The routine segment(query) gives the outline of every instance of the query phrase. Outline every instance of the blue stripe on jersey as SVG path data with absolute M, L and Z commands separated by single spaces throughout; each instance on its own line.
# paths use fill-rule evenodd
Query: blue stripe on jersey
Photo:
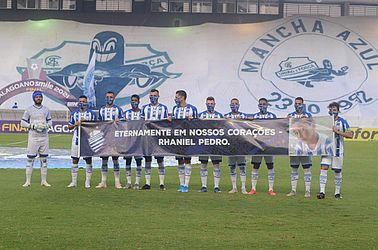
M 248 118 L 248 114 L 240 112 L 236 113 L 238 114 L 234 114 L 231 112 L 227 113 L 223 116 L 226 118 L 239 119 L 246 119 Z
M 113 106 L 109 108 L 105 106 L 101 107 L 99 111 L 99 120 L 102 121 L 109 121 L 113 120 L 113 122 L 116 118 L 123 119 L 123 112 L 121 108 L 115 105 L 113 105 Z
M 86 111 L 82 112 L 81 113 L 79 108 L 71 113 L 70 118 L 69 124 L 72 125 L 73 125 L 78 121 L 84 120 L 87 121 L 95 121 L 96 119 L 96 114 L 93 110 L 87 109 Z M 74 133 L 74 140 L 76 145 L 78 145 L 78 130 L 79 129 L 75 128 Z
M 183 107 L 174 106 L 173 109 L 172 114 L 172 118 L 175 119 L 188 119 L 190 115 L 193 118 L 198 118 L 198 112 L 196 107 L 190 104 L 187 104 L 187 106 Z
M 289 113 L 287 117 L 296 118 L 307 118 L 312 117 L 311 113 L 305 112 L 298 114 L 295 112 L 291 112 L 293 113 Z
M 199 118 L 204 119 L 210 119 L 223 118 L 223 115 L 220 113 L 216 111 L 213 112 L 215 113 L 210 113 L 206 110 L 207 111 L 204 111 L 199 114 Z
M 336 144 L 336 156 L 343 156 L 344 152 L 344 137 L 337 134 L 335 134 Z M 338 131 L 345 132 L 349 131 L 349 127 L 350 129 L 348 122 L 344 119 L 340 117 L 339 116 L 335 122 L 335 125 Z
M 139 120 L 143 119 L 142 112 L 140 109 L 138 112 L 134 112 L 132 109 L 130 109 L 124 112 L 124 118 L 130 120 Z
M 259 112 L 254 114 L 251 116 L 255 119 L 274 119 L 278 117 L 273 113 L 269 112 L 268 112 L 265 114 L 263 114 Z
M 159 104 L 155 106 L 151 104 L 144 105 L 142 108 L 142 116 L 143 116 L 145 120 L 164 120 L 168 118 L 168 110 L 167 106 L 164 105 L 159 103 Z

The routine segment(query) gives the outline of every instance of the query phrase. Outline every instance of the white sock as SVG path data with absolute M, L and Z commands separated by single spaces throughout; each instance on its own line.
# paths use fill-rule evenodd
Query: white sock
M 152 162 L 145 162 L 145 180 L 147 185 L 150 185 L 151 175 L 152 170 L 151 163 Z
M 192 169 L 192 168 L 191 164 L 186 164 L 185 167 L 185 181 L 184 186 L 188 187 L 189 185 L 191 175 Z
M 236 184 L 237 180 L 237 176 L 235 175 L 236 176 L 232 175 L 231 178 L 232 185 L 232 189 L 237 189 L 237 185 Z
M 43 182 L 47 182 L 47 162 L 46 158 L 40 158 L 41 164 L 41 180 L 42 184 Z
M 126 178 L 127 184 L 131 184 L 132 182 L 131 167 L 131 165 L 126 165 Z
M 107 172 L 102 172 L 101 175 L 101 182 L 106 184 L 107 180 Z
M 220 179 L 221 175 L 221 171 L 220 166 L 219 164 L 214 164 L 213 167 L 214 167 L 213 171 L 214 179 L 214 186 L 215 188 L 219 188 Z
M 92 164 L 86 164 L 86 182 L 90 184 L 91 180 L 92 172 Z
M 246 188 L 246 176 L 244 175 L 242 175 L 240 176 L 241 180 L 241 186 L 242 190 L 245 190 Z
M 26 174 L 26 182 L 27 184 L 31 184 L 31 180 L 33 168 L 34 158 L 29 158 L 27 159 L 26 172 L 25 170 Z
M 74 164 L 73 162 L 71 169 L 72 182 L 71 180 L 71 182 L 76 185 L 77 185 L 78 168 L 78 164 Z
M 311 181 L 312 177 L 311 172 L 311 168 L 307 168 L 305 169 L 304 170 L 304 176 L 305 188 L 306 192 L 310 192 L 311 188 Z
M 207 179 L 208 173 L 207 164 L 201 164 L 200 174 L 201 178 L 201 181 L 202 187 L 207 187 Z
M 274 168 L 272 169 L 268 169 L 268 176 L 269 190 L 273 190 L 275 177 Z
M 158 173 L 159 177 L 160 185 L 164 185 L 165 175 L 165 171 L 164 162 L 158 162 Z
M 292 166 L 291 171 L 291 183 L 292 191 L 296 192 L 298 179 L 299 175 L 298 170 L 298 168 L 293 168 Z
M 180 186 L 184 186 L 185 182 L 185 165 L 181 164 L 179 165 L 178 166 L 178 173 L 180 182 Z
M 321 193 L 325 193 L 325 191 L 327 180 L 327 175 L 328 171 L 326 170 L 322 170 L 321 168 L 320 175 L 320 191 Z
M 120 172 L 118 171 L 114 171 L 115 184 L 120 184 Z
M 252 189 L 256 190 L 256 187 L 259 175 L 259 169 L 256 169 L 252 168 L 252 175 L 251 177 L 252 181 L 251 179 L 252 185 Z
M 337 173 L 335 171 L 334 175 L 335 189 L 335 195 L 338 194 L 340 194 L 340 191 L 342 183 L 342 174 L 341 172 Z

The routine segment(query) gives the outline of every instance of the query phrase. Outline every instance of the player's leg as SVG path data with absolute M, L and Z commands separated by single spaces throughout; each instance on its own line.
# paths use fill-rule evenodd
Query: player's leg
M 184 157 L 185 167 L 185 180 L 183 192 L 188 192 L 189 185 L 191 176 L 192 168 L 191 161 L 191 157 Z
M 72 160 L 71 171 L 71 183 L 66 187 L 70 188 L 77 187 L 77 183 L 78 169 L 79 158 L 71 156 Z
M 200 173 L 201 181 L 201 190 L 200 188 L 199 192 L 207 192 L 207 186 L 208 168 L 208 160 L 209 156 L 201 156 L 200 155 L 199 160 L 201 163 Z
M 135 190 L 139 190 L 140 188 L 140 181 L 142 173 L 142 158 L 136 160 L 137 164 L 136 171 L 136 178 L 135 182 L 134 187 Z
M 286 195 L 289 196 L 294 196 L 296 195 L 297 185 L 299 174 L 298 170 L 299 168 L 300 161 L 298 156 L 290 156 L 291 175 L 291 191 Z
M 41 185 L 46 187 L 50 187 L 51 186 L 47 181 L 47 163 L 48 151 L 49 145 L 48 147 L 49 142 L 48 141 L 48 137 L 41 141 L 41 145 L 39 149 L 39 156 L 41 164 Z
M 25 170 L 26 176 L 26 180 L 24 184 L 23 183 L 23 187 L 27 187 L 31 186 L 31 180 L 33 168 L 34 161 L 37 155 L 39 146 L 35 143 L 34 143 L 32 138 L 29 137 L 28 141 L 27 152 L 27 157 L 26 172 Z
M 150 183 L 151 179 L 152 167 L 152 156 L 148 156 L 146 157 L 145 158 L 145 179 L 146 183 L 142 188 L 143 190 L 147 190 L 151 189 L 151 185 Z
M 268 184 L 269 186 L 268 193 L 270 196 L 274 196 L 277 194 L 273 191 L 275 178 L 274 165 L 274 157 L 272 156 L 264 156 L 265 162 L 267 166 L 268 172 Z
M 317 198 L 320 199 L 324 199 L 325 197 L 326 188 L 327 178 L 327 173 L 329 168 L 332 164 L 332 156 L 322 156 L 321 159 L 321 164 L 320 162 L 321 167 L 319 180 L 320 184 L 320 191 L 317 195 Z
M 114 172 L 115 184 L 115 188 L 119 189 L 123 188 L 122 187 L 120 180 L 120 172 L 119 159 L 118 161 L 119 157 L 117 156 L 112 156 L 113 168 Z
M 165 185 L 165 170 L 164 161 L 164 157 L 155 157 L 156 161 L 157 159 L 158 167 L 159 184 L 160 191 L 161 190 L 163 191 L 166 190 Z
M 90 157 L 85 157 L 84 159 L 86 163 L 86 175 L 85 184 L 85 188 L 90 188 L 91 186 L 92 169 L 92 158 Z
M 231 193 L 236 193 L 238 192 L 236 182 L 237 184 L 237 173 L 236 169 L 237 157 L 235 156 L 229 156 L 228 159 L 228 163 L 230 170 L 230 176 L 232 185 L 232 189 L 228 192 Z
M 220 164 L 222 160 L 222 157 L 220 156 L 212 156 L 211 158 L 210 156 L 213 165 L 213 169 L 214 183 L 214 192 L 217 193 L 221 192 L 219 185 L 220 184 L 221 172 Z
M 243 194 L 247 194 L 248 192 L 246 190 L 246 158 L 243 156 L 239 156 L 237 160 L 237 166 L 238 166 L 240 171 L 241 187 L 241 191 Z
M 251 164 L 252 164 L 251 178 L 251 182 L 252 186 L 250 192 L 247 193 L 251 195 L 257 194 L 256 193 L 256 188 L 258 180 L 259 174 L 259 169 L 261 164 L 262 158 L 262 156 L 252 156 Z
M 70 188 L 78 186 L 77 185 L 78 167 L 79 160 L 78 149 L 78 145 L 76 145 L 75 141 L 73 141 L 71 147 L 71 156 L 72 160 L 71 169 L 71 181 L 69 185 L 66 187 Z
M 177 167 L 179 179 L 180 185 L 178 191 L 178 192 L 182 192 L 185 182 L 185 171 L 184 158 L 182 157 L 176 157 L 176 159 L 178 162 L 178 167 Z
M 304 197 L 309 198 L 311 194 L 311 185 L 312 175 L 311 171 L 312 163 L 312 157 L 310 156 L 302 156 L 301 159 L 302 166 L 304 171 L 305 192 L 305 193 Z
M 131 189 L 132 187 L 132 174 L 131 169 L 132 157 L 124 157 L 125 161 L 126 179 L 126 184 L 125 188 L 127 189 Z
M 340 199 L 342 198 L 340 190 L 341 188 L 343 178 L 342 177 L 342 171 L 343 161 L 343 157 L 333 157 L 332 164 L 332 169 L 334 172 L 335 191 L 335 197 L 336 199 Z
M 108 161 L 109 157 L 107 156 L 106 156 L 99 157 L 102 159 L 101 174 L 101 182 L 95 187 L 98 188 L 106 188 L 107 186 L 107 181 L 108 165 Z

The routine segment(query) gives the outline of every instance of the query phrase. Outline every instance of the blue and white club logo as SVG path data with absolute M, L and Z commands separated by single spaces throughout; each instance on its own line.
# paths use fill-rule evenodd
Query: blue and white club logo
M 283 23 L 269 31 L 256 40 L 247 50 L 239 66 L 239 77 L 244 83 L 250 94 L 257 100 L 261 97 L 267 97 L 273 109 L 287 112 L 292 110 L 295 97 L 302 96 L 307 102 L 307 111 L 313 114 L 328 114 L 327 104 L 332 101 L 338 101 L 343 112 L 349 111 L 357 105 L 369 105 L 378 99 L 378 92 L 374 86 L 374 81 L 378 76 L 378 52 L 367 40 L 342 25 L 327 20 L 310 17 L 296 17 L 298 18 L 286 19 Z
M 100 151 L 104 146 L 105 139 L 104 137 L 104 133 L 99 130 L 93 130 L 89 135 L 88 142 L 92 150 L 96 153 Z

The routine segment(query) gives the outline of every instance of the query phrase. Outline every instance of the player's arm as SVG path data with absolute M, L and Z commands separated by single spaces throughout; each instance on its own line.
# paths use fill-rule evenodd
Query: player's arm
M 343 128 L 344 131 L 340 131 L 335 127 L 337 126 L 333 126 L 333 131 L 334 133 L 349 139 L 353 137 L 353 134 L 351 130 L 350 132 L 349 126 L 347 123 L 344 128 L 344 125 Z
M 116 122 L 120 122 L 119 121 L 124 119 L 123 116 L 123 111 L 119 106 L 118 108 L 118 115 L 115 120 Z
M 24 128 L 33 129 L 31 128 L 30 119 L 30 115 L 28 111 L 29 110 L 25 110 L 25 111 L 22 117 L 21 122 L 21 126 Z
M 77 125 L 75 122 L 74 117 L 72 112 L 70 118 L 70 119 L 68 123 L 68 128 L 69 130 L 73 130 Z
M 52 120 L 51 115 L 49 110 L 46 117 L 47 126 L 46 129 L 53 127 L 52 126 Z

